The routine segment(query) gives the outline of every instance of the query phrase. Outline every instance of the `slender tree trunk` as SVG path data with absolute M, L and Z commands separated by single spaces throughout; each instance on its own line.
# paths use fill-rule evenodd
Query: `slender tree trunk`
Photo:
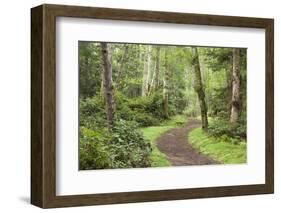
M 158 89 L 160 84 L 159 80 L 160 70 L 160 46 L 156 46 L 156 56 L 154 58 L 154 64 L 152 73 L 153 73 L 151 80 L 149 94 L 148 92 L 149 96 L 151 94 Z
M 121 81 L 124 67 L 125 63 L 125 62 L 127 59 L 128 52 L 129 46 L 130 45 L 126 44 L 124 46 L 123 53 L 120 60 L 117 72 L 116 87 L 118 89 L 119 89 L 121 85 Z
M 146 87 L 146 95 L 148 94 L 151 88 L 150 82 L 151 76 L 151 47 L 152 46 L 148 45 L 147 50 L 147 72 Z
M 113 125 L 114 127 L 115 115 L 115 109 L 114 92 L 112 80 L 112 70 L 111 57 L 109 47 L 110 46 L 106 43 L 101 43 L 101 48 L 103 67 L 103 87 L 104 95 L 106 103 L 107 118 L 108 122 L 109 129 L 112 129 Z
M 232 115 L 231 114 L 232 102 L 232 79 L 233 65 L 232 65 L 233 63 L 231 58 L 231 67 L 228 69 L 227 74 L 227 89 L 226 93 L 227 91 L 226 98 L 227 108 L 228 116 Z
M 164 56 L 164 67 L 163 84 L 163 106 L 166 119 L 167 118 L 169 117 L 169 94 L 168 96 L 169 90 L 169 74 L 168 62 L 167 53 L 167 49 L 165 49 Z
M 142 88 L 142 96 L 146 96 L 146 95 L 147 90 L 146 92 L 147 85 L 147 81 L 146 83 L 147 79 L 148 72 L 147 67 L 148 69 L 147 62 L 147 58 L 144 56 L 146 56 L 144 52 L 141 56 L 143 63 L 143 73 Z
M 201 113 L 202 127 L 203 129 L 207 129 L 208 127 L 207 108 L 205 100 L 205 93 L 203 87 L 201 75 L 200 65 L 199 60 L 198 51 L 196 47 L 192 47 L 192 64 L 195 76 L 195 79 L 194 88 L 197 93 L 200 105 Z
M 239 118 L 240 102 L 240 51 L 238 48 L 234 48 L 233 51 L 233 62 L 232 81 L 232 95 L 231 110 L 230 121 L 231 123 L 235 123 L 237 122 Z
M 150 67 L 151 63 L 151 45 L 148 45 L 146 48 L 146 55 L 144 55 L 144 64 L 143 77 L 142 92 L 142 96 L 144 96 L 148 95 L 148 94 L 150 87 L 151 71 Z
M 139 58 L 138 62 L 139 60 L 138 67 L 138 72 L 141 73 L 143 72 L 142 66 L 143 68 L 142 62 L 143 64 L 142 49 L 142 45 L 138 45 L 138 60 Z M 138 96 L 142 96 L 143 94 L 142 95 L 143 89 L 143 82 L 138 88 Z
M 155 61 L 155 65 L 152 70 L 152 74 L 150 75 L 152 75 L 150 83 L 149 82 L 150 85 L 148 93 L 148 95 L 152 94 L 155 88 L 155 82 L 156 68 L 156 63 Z
M 154 88 L 157 90 L 159 86 L 159 82 L 160 66 L 160 46 L 157 46 L 156 49 L 156 62 L 155 73 Z

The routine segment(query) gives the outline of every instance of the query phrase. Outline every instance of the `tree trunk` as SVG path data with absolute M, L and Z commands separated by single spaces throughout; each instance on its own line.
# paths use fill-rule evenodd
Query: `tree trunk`
M 103 86 L 104 96 L 106 103 L 106 107 L 107 117 L 109 129 L 112 129 L 113 125 L 114 127 L 115 114 L 115 110 L 114 91 L 112 81 L 112 70 L 111 57 L 109 47 L 110 46 L 106 43 L 101 43 L 101 48 L 103 67 Z
M 146 95 L 147 90 L 146 92 L 147 81 L 146 83 L 147 79 L 148 72 L 147 67 L 147 63 L 146 59 L 148 59 L 144 56 L 146 56 L 145 53 L 146 52 L 145 50 L 143 54 L 141 54 L 141 56 L 143 63 L 143 73 L 142 88 L 142 96 L 146 96 Z
M 167 53 L 167 51 L 165 48 L 164 57 L 164 67 L 163 84 L 163 107 L 166 119 L 167 118 L 169 117 L 169 94 L 168 96 L 169 88 L 169 73 Z
M 160 66 L 160 46 L 157 46 L 156 51 L 156 64 L 155 73 L 154 88 L 157 90 L 159 86 L 159 82 Z
M 228 70 L 227 68 L 227 89 L 226 94 L 227 92 L 226 97 L 227 108 L 228 116 L 232 115 L 231 114 L 232 102 L 232 75 L 233 65 L 232 65 L 233 63 L 231 58 L 231 66 Z
M 231 110 L 230 121 L 231 123 L 235 123 L 237 122 L 239 118 L 240 102 L 240 51 L 238 48 L 234 48 L 233 51 L 233 62 L 232 81 L 232 93 Z
M 149 84 L 150 84 L 149 88 L 148 95 L 152 94 L 154 92 L 159 89 L 160 81 L 159 83 L 160 67 L 160 46 L 156 46 L 156 54 L 154 58 L 153 57 L 154 61 L 153 68 L 151 72 L 151 80 Z
M 123 53 L 120 59 L 118 68 L 117 72 L 116 87 L 118 89 L 119 89 L 121 85 L 121 81 L 124 67 L 125 63 L 125 62 L 127 59 L 128 52 L 129 46 L 130 45 L 126 44 L 124 46 Z
M 149 82 L 150 85 L 148 93 L 148 95 L 150 95 L 154 92 L 155 86 L 155 82 L 156 68 L 156 63 L 155 61 L 155 65 L 152 70 L 152 74 L 150 75 L 152 75 L 150 83 Z
M 151 88 L 150 82 L 151 76 L 151 47 L 152 46 L 148 45 L 147 50 L 147 72 L 146 87 L 146 95 L 148 94 Z
M 203 129 L 207 129 L 208 127 L 207 108 L 205 100 L 205 93 L 203 87 L 201 73 L 199 60 L 198 51 L 196 47 L 192 47 L 192 64 L 195 76 L 194 88 L 197 93 L 200 105 L 201 113 L 202 127 Z

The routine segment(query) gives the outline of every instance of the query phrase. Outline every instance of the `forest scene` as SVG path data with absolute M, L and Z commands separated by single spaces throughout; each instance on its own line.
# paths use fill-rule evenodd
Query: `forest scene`
M 177 166 L 227 164 L 241 164 L 247 162 L 247 87 L 247 48 L 209 47 L 183 46 L 96 42 L 79 41 L 79 170 L 130 168 L 164 167 Z

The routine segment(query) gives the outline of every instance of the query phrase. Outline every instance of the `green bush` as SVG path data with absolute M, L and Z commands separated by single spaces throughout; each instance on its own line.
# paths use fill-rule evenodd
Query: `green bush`
M 91 169 L 95 169 L 110 168 L 114 166 L 114 160 L 112 157 L 111 149 L 109 143 L 110 139 L 105 132 L 97 131 L 90 130 L 86 128 L 81 128 L 80 133 L 80 139 L 79 156 L 80 154 L 79 163 L 79 168 L 82 170 Z
M 144 112 L 149 113 L 154 116 L 158 118 L 162 118 L 166 116 L 165 115 L 163 108 L 163 98 L 161 93 L 159 92 L 157 92 L 152 95 L 148 96 L 133 98 L 135 99 L 130 99 L 128 103 L 128 106 L 132 111 L 137 112 Z
M 104 109 L 105 104 L 103 99 L 99 96 L 95 96 L 91 98 L 81 99 L 80 100 L 80 114 L 83 114 L 89 116 L 103 112 L 105 112 L 105 107 Z
M 159 125 L 158 124 L 165 119 L 165 114 L 163 108 L 163 100 L 162 93 L 157 92 L 149 96 L 133 98 L 129 99 L 124 95 L 116 91 L 115 97 L 116 105 L 116 114 L 117 120 L 135 121 L 142 127 Z M 91 98 L 84 99 L 80 99 L 80 126 L 83 126 L 93 130 L 98 130 L 98 129 L 106 127 L 106 110 L 105 101 L 98 95 Z M 170 103 L 169 110 L 169 114 L 170 116 L 174 115 L 178 113 L 177 107 Z
M 150 163 L 149 156 L 152 150 L 149 141 L 145 140 L 143 135 L 141 131 L 137 129 L 137 125 L 133 122 L 123 121 L 125 120 L 119 120 L 114 127 L 111 141 L 112 147 L 114 150 L 115 155 L 114 156 L 114 160 L 118 163 L 117 168 L 145 167 L 149 167 Z
M 80 99 L 80 104 L 79 108 L 80 119 L 79 117 L 80 126 L 86 127 L 90 129 L 98 129 L 102 128 L 106 126 L 106 119 L 105 104 L 101 97 L 100 96 L 96 96 L 92 98 L 82 99 Z
M 185 93 L 181 91 L 172 91 L 177 93 L 176 94 L 170 95 L 169 101 L 169 105 L 171 109 L 169 114 L 171 115 L 182 114 L 186 107 L 187 106 L 189 97 L 187 97 Z
M 152 114 L 148 113 L 144 113 L 136 112 L 133 116 L 133 120 L 138 123 L 141 127 L 154 126 L 158 125 L 160 124 L 160 120 L 154 117 Z
M 219 137 L 223 137 L 227 136 L 233 138 L 234 138 L 232 142 L 235 143 L 235 139 L 245 139 L 247 134 L 246 133 L 246 125 L 245 121 L 241 121 L 235 124 L 230 123 L 228 120 L 222 119 L 214 119 L 209 125 L 208 129 L 208 133 L 213 136 Z
M 120 120 L 115 125 L 112 131 L 108 131 L 107 129 L 96 131 L 90 130 L 86 128 L 81 128 L 80 135 L 80 159 L 79 164 L 81 170 L 115 168 L 125 168 L 150 167 L 150 161 L 149 157 L 152 150 L 149 142 L 144 139 L 143 135 L 137 128 L 137 123 Z
M 183 114 L 187 117 L 197 117 L 199 114 L 200 116 L 200 112 L 197 106 L 188 106 L 183 112 Z
M 117 107 L 116 114 L 117 112 L 117 117 L 120 121 L 120 119 L 128 121 L 134 121 L 138 123 L 138 125 L 143 127 L 160 124 L 159 123 L 159 119 L 155 118 L 153 114 L 149 111 L 153 111 L 153 98 L 149 97 L 141 97 L 134 99 L 129 100 L 123 95 L 119 93 L 117 93 L 116 97 Z
M 225 118 L 225 119 L 229 117 L 229 109 L 230 105 L 228 95 L 229 97 L 228 91 L 229 93 L 229 89 L 226 87 L 224 88 L 214 88 L 211 92 L 210 90 L 210 95 L 209 99 L 213 101 L 211 101 L 209 102 L 208 111 L 209 115 L 212 116 L 216 117 Z

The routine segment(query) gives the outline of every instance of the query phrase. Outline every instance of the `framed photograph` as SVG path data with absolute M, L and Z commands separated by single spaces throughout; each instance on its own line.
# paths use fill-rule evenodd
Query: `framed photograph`
M 273 193 L 274 188 L 274 19 L 194 14 L 56 5 L 42 5 L 31 9 L 31 115 L 31 203 L 42 208 L 170 200 Z

